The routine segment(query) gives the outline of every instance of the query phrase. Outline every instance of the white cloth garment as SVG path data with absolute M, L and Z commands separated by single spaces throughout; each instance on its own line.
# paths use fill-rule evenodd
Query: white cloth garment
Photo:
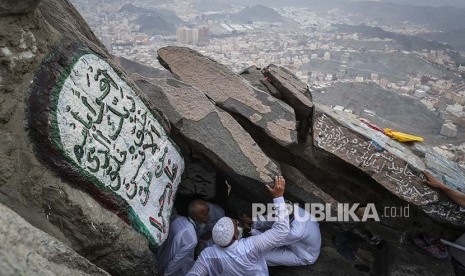
M 264 275 L 268 275 L 268 268 L 264 256 L 268 251 L 275 247 L 278 242 L 288 235 L 289 231 L 289 220 L 287 210 L 285 206 L 283 197 L 275 198 L 273 203 L 277 204 L 278 212 L 278 216 L 277 220 L 273 225 L 271 229 L 259 235 L 242 239 L 234 242 L 231 246 L 224 248 L 214 245 L 205 249 L 200 255 L 192 268 L 187 275 L 191 276 L 195 275 L 198 276 L 211 275 L 209 276 L 250 275 L 259 276 Z
M 290 224 L 290 232 L 282 241 L 278 242 L 277 247 L 268 252 L 265 256 L 268 266 L 276 266 L 280 265 L 287 266 L 296 266 L 309 265 L 315 263 L 319 256 L 321 247 L 321 235 L 318 222 L 310 214 L 300 207 L 296 207 L 294 213 L 295 215 Z M 253 228 L 257 228 L 271 225 L 260 221 L 253 224 Z M 262 233 L 256 229 L 252 229 L 252 235 L 257 235 Z
M 177 216 L 171 223 L 168 236 L 162 247 L 160 248 L 158 256 L 158 263 L 160 274 L 167 276 L 185 276 L 194 263 L 194 251 L 197 244 L 197 237 L 194 225 L 187 217 Z

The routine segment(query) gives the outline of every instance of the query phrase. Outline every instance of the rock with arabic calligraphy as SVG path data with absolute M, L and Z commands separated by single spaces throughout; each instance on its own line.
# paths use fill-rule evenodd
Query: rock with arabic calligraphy
M 214 61 L 189 48 L 169 46 L 158 50 L 158 57 L 161 64 L 166 68 L 172 72 L 175 77 L 197 88 L 215 102 L 218 106 L 232 115 L 239 117 L 247 124 L 270 137 L 280 145 L 286 147 L 292 146 L 297 143 L 297 136 L 295 116 L 294 111 L 288 105 L 265 92 L 256 89 L 241 77 L 237 75 L 230 69 L 225 66 Z
M 155 255 L 149 246 L 161 243 L 166 235 L 174 195 L 183 167 L 182 159 L 175 145 L 168 138 L 169 122 L 144 102 L 134 85 L 122 72 L 113 69 L 118 67 L 102 44 L 69 1 L 55 0 L 43 0 L 38 6 L 36 1 L 1 1 L 0 16 L 0 134 L 0 160 L 0 202 L 15 211 L 35 226 L 65 243 L 78 253 L 113 275 L 154 275 L 156 268 Z
M 465 171 L 445 160 L 439 162 L 441 158 L 424 146 L 402 144 L 391 139 L 387 136 L 363 123 L 357 118 L 349 114 L 337 112 L 325 106 L 318 105 L 314 116 L 313 137 L 315 146 L 334 155 L 367 174 L 374 180 L 399 198 L 420 208 L 427 214 L 440 221 L 444 221 L 458 226 L 465 227 L 465 209 L 453 203 L 447 198 L 442 196 L 436 191 L 423 183 L 424 178 L 421 172 L 426 169 L 437 172 L 437 176 L 447 175 L 462 183 L 465 178 Z M 416 151 L 411 147 L 417 147 Z
M 46 110 L 42 107 L 35 107 L 36 100 L 45 94 L 41 85 L 34 87 L 29 100 L 31 113 L 29 121 L 30 126 L 40 125 L 47 130 L 48 139 L 51 143 L 37 143 L 39 154 L 47 150 L 55 150 L 60 154 L 43 159 L 62 173 L 64 166 L 72 168 L 68 173 L 82 179 L 84 188 L 101 192 L 98 196 L 108 198 L 121 208 L 133 226 L 146 236 L 153 245 L 161 244 L 167 236 L 167 230 L 173 201 L 184 165 L 181 155 L 170 139 L 162 117 L 153 109 L 148 107 L 144 101 L 126 81 L 102 58 L 94 54 L 77 51 L 74 57 L 70 57 L 69 67 L 61 74 L 52 90 L 48 92 L 49 103 Z M 55 78 L 44 80 L 53 83 Z
M 150 100 L 169 118 L 173 127 L 190 147 L 203 154 L 214 163 L 220 172 L 227 176 L 232 185 L 240 188 L 256 198 L 260 198 L 267 194 L 263 184 L 272 184 L 274 175 L 280 174 L 277 166 L 261 149 L 249 135 L 232 116 L 214 106 L 203 93 L 191 86 L 173 79 L 160 79 L 149 82 L 143 79 L 135 82 Z

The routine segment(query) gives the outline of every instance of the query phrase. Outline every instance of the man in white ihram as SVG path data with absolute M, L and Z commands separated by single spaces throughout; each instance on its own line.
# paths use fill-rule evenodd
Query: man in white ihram
M 161 275 L 168 276 L 182 276 L 187 273 L 194 263 L 194 252 L 198 241 L 194 223 L 186 217 L 182 216 L 177 216 L 171 223 L 167 239 L 158 252 L 158 268 Z
M 188 209 L 189 219 L 193 222 L 196 227 L 196 231 L 199 242 L 204 243 L 204 246 L 209 246 L 213 244 L 213 241 L 211 241 L 211 232 L 214 226 L 219 219 L 225 216 L 225 212 L 221 207 L 217 205 L 200 199 L 197 199 L 192 201 L 189 205 Z
M 215 245 L 207 248 L 203 251 L 187 275 L 198 275 L 202 276 L 207 275 L 213 276 L 220 275 L 253 275 L 255 276 L 268 275 L 268 268 L 264 256 L 269 251 L 275 247 L 278 242 L 288 235 L 289 231 L 289 222 L 288 213 L 284 203 L 283 195 L 285 187 L 285 179 L 281 176 L 275 177 L 275 184 L 273 188 L 267 187 L 271 194 L 276 208 L 275 212 L 276 216 L 276 220 L 271 229 L 259 235 L 238 240 L 237 222 L 228 217 L 221 218 L 215 225 L 213 229 L 212 234 Z
M 265 256 L 265 260 L 269 266 L 301 266 L 314 264 L 319 257 L 321 246 L 321 235 L 318 222 L 316 220 L 312 215 L 297 205 L 288 204 L 289 209 L 288 209 L 290 221 L 290 232 L 284 239 L 277 243 L 277 247 L 269 251 Z M 252 226 L 252 235 L 260 235 L 262 230 L 269 229 L 273 222 L 257 220 Z

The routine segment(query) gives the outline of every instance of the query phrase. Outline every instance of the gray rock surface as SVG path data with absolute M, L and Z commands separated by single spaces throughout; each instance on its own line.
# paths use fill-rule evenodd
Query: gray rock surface
M 0 238 L 2 242 L 0 244 L 0 271 L 2 276 L 25 275 L 94 275 L 96 276 L 111 275 L 99 268 L 83 257 L 79 255 L 68 246 L 40 230 L 30 224 L 17 214 L 2 204 L 0 204 Z
M 251 85 L 258 89 L 268 93 L 274 97 L 280 99 L 282 99 L 282 95 L 280 93 L 262 73 L 262 69 L 255 66 L 250 66 L 241 72 L 240 75 L 245 79 L 250 82 Z
M 416 275 L 434 276 L 439 275 L 456 275 L 449 259 L 441 260 L 434 258 L 435 257 L 425 255 L 422 251 L 412 245 L 402 245 L 394 243 L 387 243 L 385 246 L 382 258 L 384 263 L 381 267 L 382 275 L 389 276 Z
M 173 79 L 158 79 L 151 82 L 139 79 L 136 83 L 150 100 L 168 117 L 175 131 L 195 150 L 206 156 L 223 173 L 228 176 L 228 181 L 231 185 L 238 186 L 248 193 L 253 194 L 258 198 L 265 194 L 263 184 L 273 184 L 273 177 L 280 172 L 275 163 L 269 159 L 247 132 L 236 122 L 232 116 L 218 108 L 201 92 L 194 87 Z
M 455 182 L 456 189 L 463 190 L 465 185 L 459 181 L 465 179 L 465 171 L 434 153 L 426 147 L 421 145 L 413 146 L 402 144 L 371 128 L 355 117 L 347 114 L 334 111 L 324 106 L 317 106 L 314 116 L 314 138 L 315 147 L 322 149 L 331 153 L 366 173 L 373 179 L 392 193 L 407 202 L 419 207 L 432 217 L 440 221 L 444 221 L 458 226 L 465 227 L 465 208 L 459 206 L 430 187 L 422 182 L 424 178 L 421 172 L 426 169 L 435 171 L 438 177 L 447 176 Z M 413 151 L 410 147 L 415 147 Z
M 144 65 L 136 61 L 124 58 L 125 57 L 114 57 L 115 61 L 125 72 L 127 74 L 131 77 L 134 75 L 136 76 L 138 75 L 147 78 L 173 78 L 172 74 L 169 71 L 155 68 Z
M 305 177 L 299 170 L 287 164 L 282 163 L 280 167 L 281 167 L 283 175 L 287 181 L 286 192 L 286 197 L 290 199 L 294 202 L 307 203 L 321 203 L 323 204 L 328 203 L 335 204 L 339 203 L 330 195 L 326 193 L 320 188 L 312 182 Z
M 11 1 L 3 0 L 5 1 L 0 1 L 0 16 L 3 15 L 17 15 L 29 13 L 35 10 L 35 9 L 40 2 L 40 0 L 23 0 Z
M 79 14 L 68 1 L 56 0 L 41 1 L 36 9 L 21 15 L 0 15 L 0 70 L 1 77 L 0 94 L 0 160 L 0 202 L 16 212 L 33 225 L 61 241 L 83 256 L 114 275 L 154 275 L 156 268 L 155 256 L 149 248 L 148 240 L 137 232 L 119 217 L 119 214 L 105 208 L 87 193 L 72 186 L 73 182 L 54 173 L 49 166 L 39 161 L 34 151 L 26 126 L 26 105 L 31 83 L 35 81 L 35 74 L 46 57 L 54 52 L 58 52 L 66 45 L 76 43 L 100 55 L 116 68 L 109 55 Z M 55 76 L 64 64 L 56 63 L 46 68 L 49 76 Z M 26 1 L 8 1 L 12 4 L 20 4 Z M 32 8 L 34 1 L 28 1 Z
M 263 74 L 269 79 L 274 87 L 276 87 L 282 96 L 283 101 L 293 107 L 295 112 L 298 123 L 298 129 L 299 141 L 306 141 L 311 124 L 313 109 L 312 96 L 306 84 L 301 81 L 293 74 L 290 71 L 283 67 L 271 64 L 262 70 Z
M 249 83 L 239 76 L 235 74 L 228 68 L 206 57 L 195 51 L 188 48 L 169 46 L 158 50 L 158 58 L 161 64 L 173 74 L 177 78 L 197 88 L 210 98 L 221 108 L 235 116 L 239 117 L 274 139 L 280 145 L 287 147 L 297 143 L 297 137 L 295 115 L 292 109 L 286 104 L 264 92 L 253 88 Z

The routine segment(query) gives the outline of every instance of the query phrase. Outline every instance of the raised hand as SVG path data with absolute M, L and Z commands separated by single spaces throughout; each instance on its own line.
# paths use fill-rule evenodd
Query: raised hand
M 268 190 L 274 199 L 275 198 L 282 197 L 284 193 L 285 187 L 285 180 L 283 176 L 276 176 L 275 179 L 274 183 L 274 187 L 272 188 L 268 185 L 266 185 L 266 186 Z

